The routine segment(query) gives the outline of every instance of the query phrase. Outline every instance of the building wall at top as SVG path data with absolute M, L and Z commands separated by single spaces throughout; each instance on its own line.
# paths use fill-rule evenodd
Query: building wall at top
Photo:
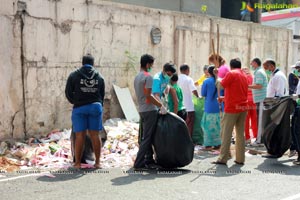
M 268 57 L 274 58 L 282 66 L 283 72 L 287 71 L 286 66 L 291 65 L 292 34 L 290 30 L 263 26 L 257 24 L 242 22 L 203 15 L 142 7 L 99 0 L 88 1 L 84 0 L 34 0 L 12 1 L 0 0 L 0 33 L 0 43 L 2 47 L 0 51 L 0 79 L 1 83 L 0 106 L 2 112 L 0 118 L 0 139 L 7 138 L 21 138 L 35 136 L 48 133 L 54 129 L 71 128 L 71 120 L 70 120 L 72 105 L 66 100 L 64 92 L 66 81 L 70 72 L 81 66 L 81 57 L 88 52 L 93 54 L 95 58 L 95 66 L 104 77 L 106 84 L 106 91 L 104 107 L 105 113 L 105 119 L 112 117 L 121 117 L 122 113 L 112 89 L 113 84 L 123 87 L 129 87 L 134 101 L 133 78 L 139 70 L 139 59 L 142 54 L 148 53 L 156 57 L 152 74 L 161 71 L 163 64 L 169 61 L 174 61 L 177 66 L 186 63 L 191 67 L 191 78 L 196 79 L 202 75 L 202 66 L 208 63 L 208 56 L 212 51 L 212 38 L 217 44 L 217 24 L 219 25 L 220 35 L 220 52 L 229 64 L 230 58 L 239 57 L 242 61 L 243 66 L 249 66 L 250 60 L 254 57 L 259 57 L 263 60 Z M 152 44 L 150 34 L 152 27 L 158 27 L 161 31 L 161 42 L 156 45 Z
M 109 1 L 123 3 L 142 6 L 160 9 L 162 9 L 174 11 L 178 11 L 195 13 L 202 14 L 204 13 L 208 15 L 221 17 L 221 0 L 168 0 L 150 0 L 152 1 L 146 0 L 106 0 Z M 202 6 L 205 6 L 205 12 L 203 9 L 202 11 Z

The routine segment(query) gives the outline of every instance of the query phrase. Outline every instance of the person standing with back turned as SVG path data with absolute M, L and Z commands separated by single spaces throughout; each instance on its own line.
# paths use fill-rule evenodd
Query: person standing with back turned
M 103 129 L 102 120 L 103 107 L 103 103 L 105 91 L 105 85 L 104 80 L 94 67 L 94 56 L 88 54 L 82 58 L 82 67 L 76 70 L 69 75 L 66 86 L 65 91 L 66 96 L 69 102 L 74 105 L 72 113 L 72 121 L 73 129 L 76 135 L 75 144 L 75 161 L 74 168 L 78 169 L 81 168 L 81 158 L 83 150 L 86 134 L 89 134 L 92 141 L 92 144 L 95 155 L 95 168 L 100 168 L 100 164 L 101 142 L 99 138 L 99 131 Z
M 233 129 L 235 126 L 236 134 L 236 142 L 235 146 L 236 154 L 236 159 L 234 162 L 237 164 L 243 165 L 245 161 L 245 142 L 244 131 L 245 121 L 247 113 L 247 97 L 248 87 L 247 78 L 244 74 L 241 69 L 241 63 L 239 59 L 235 58 L 230 61 L 230 67 L 231 69 L 220 82 L 221 86 L 225 89 L 225 105 L 224 114 L 222 118 L 221 125 L 221 131 L 222 143 L 219 158 L 212 164 L 221 164 L 226 165 L 229 159 L 230 155 L 230 148 L 231 140 Z
M 193 133 L 193 129 L 195 118 L 195 112 L 194 105 L 192 99 L 193 96 L 191 95 L 195 95 L 197 98 L 199 97 L 196 86 L 195 87 L 193 79 L 189 76 L 190 70 L 189 66 L 186 64 L 184 64 L 180 66 L 180 70 L 181 74 L 179 75 L 178 84 L 181 88 L 183 92 L 183 99 L 184 107 L 186 108 L 187 114 L 186 123 L 189 130 L 189 131 L 191 138 Z

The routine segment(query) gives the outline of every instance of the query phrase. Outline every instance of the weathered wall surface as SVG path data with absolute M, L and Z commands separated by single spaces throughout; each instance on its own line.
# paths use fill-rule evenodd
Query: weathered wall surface
M 134 99 L 133 84 L 133 77 L 139 69 L 139 57 L 146 52 L 156 57 L 154 73 L 160 71 L 164 62 L 173 61 L 178 65 L 188 63 L 191 68 L 191 76 L 196 80 L 202 73 L 202 66 L 207 63 L 207 58 L 211 50 L 211 39 L 215 38 L 216 44 L 216 23 L 220 28 L 220 52 L 228 61 L 234 57 L 240 57 L 244 66 L 248 66 L 251 58 L 257 56 L 263 59 L 273 57 L 284 67 L 291 64 L 291 31 L 261 26 L 257 24 L 246 23 L 199 15 L 159 10 L 114 3 L 97 0 L 90 1 L 82 0 L 34 0 L 12 1 L 0 0 L 0 32 L 5 34 L 0 34 L 0 61 L 0 76 L 1 84 L 0 105 L 2 113 L 0 117 L 0 139 L 13 137 L 19 138 L 46 133 L 56 128 L 69 128 L 71 124 L 70 116 L 72 108 L 65 98 L 64 91 L 66 80 L 70 72 L 81 65 L 81 57 L 88 52 L 92 53 L 95 57 L 95 65 L 104 77 L 106 82 L 105 118 L 123 116 L 112 88 L 112 83 L 122 87 L 129 87 Z M 150 31 L 153 26 L 159 27 L 162 32 L 162 39 L 160 44 L 156 45 L 151 44 Z

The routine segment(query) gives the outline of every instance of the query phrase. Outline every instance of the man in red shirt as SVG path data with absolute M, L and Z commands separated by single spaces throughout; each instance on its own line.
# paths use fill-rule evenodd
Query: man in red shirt
M 225 104 L 224 115 L 221 122 L 221 131 L 222 143 L 219 157 L 217 161 L 213 162 L 213 164 L 222 164 L 226 165 L 227 162 L 230 158 L 230 150 L 231 140 L 233 129 L 235 126 L 236 136 L 236 141 L 235 145 L 236 151 L 236 156 L 235 163 L 243 165 L 245 161 L 245 142 L 244 131 L 245 121 L 247 113 L 247 97 L 248 87 L 247 78 L 244 74 L 241 69 L 241 62 L 238 58 L 230 60 L 230 65 L 231 71 L 227 73 L 225 77 L 220 81 L 221 87 L 225 88 Z

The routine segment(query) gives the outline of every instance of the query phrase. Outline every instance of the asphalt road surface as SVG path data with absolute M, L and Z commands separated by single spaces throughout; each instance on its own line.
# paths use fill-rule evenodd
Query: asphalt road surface
M 195 155 L 194 160 L 191 164 L 181 169 L 173 170 L 147 171 L 134 172 L 131 168 L 119 169 L 121 168 L 92 170 L 82 170 L 78 172 L 70 171 L 50 171 L 46 172 L 32 171 L 25 171 L 17 173 L 0 173 L 0 186 L 1 200 L 26 199 L 34 200 L 43 199 L 84 199 L 88 200 L 111 199 L 123 200 L 148 199 L 168 200 L 179 199 L 198 199 L 196 200 L 217 199 L 223 200 L 232 199 L 258 199 L 289 200 L 300 199 L 300 166 L 293 165 L 292 161 L 295 157 L 289 158 L 285 155 L 278 159 L 272 159 L 264 158 L 260 155 L 253 155 L 246 153 L 246 161 L 244 166 L 236 165 L 233 161 L 234 159 L 229 160 L 227 166 L 210 164 L 212 161 L 216 160 L 217 156 L 206 152 L 201 152 Z

